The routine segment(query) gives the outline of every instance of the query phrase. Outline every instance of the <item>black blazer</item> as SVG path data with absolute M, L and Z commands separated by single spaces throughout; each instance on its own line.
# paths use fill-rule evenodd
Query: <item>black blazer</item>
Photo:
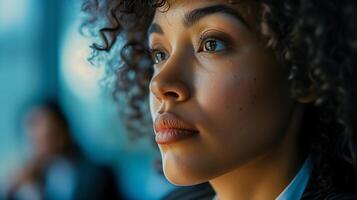
M 356 189 L 353 193 L 349 192 L 346 192 L 340 189 L 333 188 L 325 189 L 319 187 L 317 183 L 317 177 L 314 173 L 314 171 L 313 171 L 307 186 L 305 189 L 303 194 L 301 200 L 357 200 L 357 191 Z
M 324 190 L 318 186 L 316 176 L 312 173 L 308 183 L 302 196 L 301 200 L 357 200 L 357 192 L 353 193 L 347 193 L 340 190 L 334 189 Z M 212 200 L 215 194 L 215 193 L 211 187 L 208 183 L 198 185 L 189 187 L 182 187 L 173 191 L 163 198 L 163 200 Z M 295 200 L 294 198 L 290 200 Z

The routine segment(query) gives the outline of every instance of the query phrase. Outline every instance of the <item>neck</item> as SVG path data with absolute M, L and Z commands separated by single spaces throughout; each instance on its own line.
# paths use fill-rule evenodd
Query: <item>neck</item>
M 275 199 L 293 179 L 302 165 L 305 157 L 301 152 L 299 148 L 298 135 L 300 123 L 302 116 L 302 110 L 297 109 L 295 113 L 296 115 L 287 129 L 287 133 L 275 147 L 268 152 L 253 159 L 231 171 L 210 181 L 210 182 L 217 194 L 219 200 L 231 200 L 235 199 L 256 200 L 268 200 Z

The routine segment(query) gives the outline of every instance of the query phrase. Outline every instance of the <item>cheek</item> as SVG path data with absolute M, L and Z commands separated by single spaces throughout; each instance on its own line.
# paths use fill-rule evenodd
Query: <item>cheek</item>
M 223 69 L 228 68 L 229 72 L 225 71 L 201 75 L 196 88 L 197 94 L 197 99 L 201 112 L 203 127 L 208 144 L 222 159 L 226 159 L 222 155 L 228 157 L 233 156 L 241 158 L 232 160 L 241 160 L 244 156 L 248 157 L 263 151 L 281 138 L 289 117 L 291 101 L 288 97 L 288 89 L 287 84 L 284 80 L 285 75 L 279 70 L 277 66 L 260 63 L 251 63 L 244 65 L 240 63 L 238 66 L 221 65 Z M 225 148 L 221 148 L 224 144 Z
M 215 74 L 206 80 L 202 80 L 202 85 L 197 86 L 201 88 L 197 90 L 197 100 L 202 112 L 202 124 L 205 124 L 208 131 L 216 134 L 214 135 L 221 135 L 228 132 L 220 133 L 223 129 L 234 129 L 238 130 L 242 128 L 241 126 L 245 120 L 245 115 L 250 115 L 254 104 L 256 104 L 256 92 L 254 86 L 251 82 L 248 77 L 238 77 L 238 75 L 233 74 L 225 75 Z

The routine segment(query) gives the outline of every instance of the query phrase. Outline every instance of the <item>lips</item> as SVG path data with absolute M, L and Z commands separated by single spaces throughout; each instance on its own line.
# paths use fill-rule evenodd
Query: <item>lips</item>
M 155 139 L 158 144 L 168 144 L 192 137 L 198 134 L 199 132 L 194 126 L 182 120 L 173 114 L 171 113 L 166 113 L 159 115 L 155 120 L 154 126 L 155 130 Z

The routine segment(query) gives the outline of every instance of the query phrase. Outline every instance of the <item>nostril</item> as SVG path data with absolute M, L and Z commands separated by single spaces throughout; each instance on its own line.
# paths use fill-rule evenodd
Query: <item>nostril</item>
M 169 91 L 171 92 L 167 92 L 166 91 L 165 96 L 174 98 L 178 98 L 180 96 L 175 92 L 173 92 Z

